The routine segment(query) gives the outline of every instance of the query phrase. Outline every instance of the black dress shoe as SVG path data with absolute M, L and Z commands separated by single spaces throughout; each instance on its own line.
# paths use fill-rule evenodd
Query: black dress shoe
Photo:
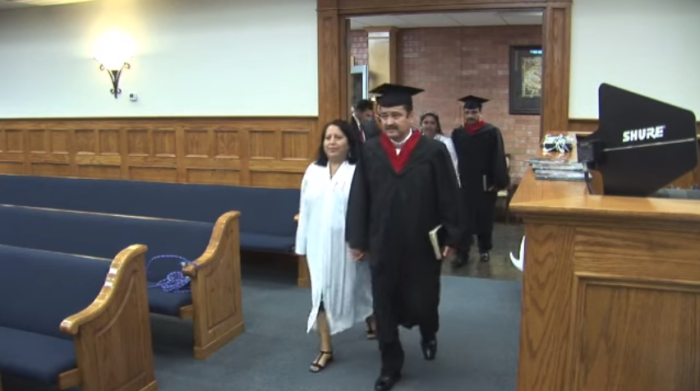
M 487 251 L 486 253 L 481 253 L 480 256 L 480 261 L 483 262 L 489 262 L 490 260 L 490 255 Z
M 391 390 L 396 383 L 400 380 L 401 376 L 399 373 L 394 375 L 382 375 L 376 380 L 375 385 L 375 391 L 387 391 Z
M 432 339 L 427 341 L 425 340 L 421 341 L 421 346 L 423 354 L 425 360 L 431 361 L 435 359 L 437 351 L 437 343 L 436 339 Z

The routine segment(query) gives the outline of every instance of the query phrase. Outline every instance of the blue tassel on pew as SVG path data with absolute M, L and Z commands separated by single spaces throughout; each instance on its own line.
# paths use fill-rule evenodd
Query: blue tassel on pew
M 190 283 L 190 278 L 186 276 L 180 271 L 176 271 L 168 274 L 166 278 L 148 287 L 149 289 L 154 288 L 159 288 L 166 292 L 173 293 L 190 293 L 190 290 L 186 288 Z M 190 264 L 197 268 L 199 267 L 195 263 L 188 260 L 183 257 L 175 255 L 160 255 L 152 258 L 148 263 L 146 268 L 147 273 L 151 263 L 156 259 L 173 258 L 182 260 L 181 265 Z

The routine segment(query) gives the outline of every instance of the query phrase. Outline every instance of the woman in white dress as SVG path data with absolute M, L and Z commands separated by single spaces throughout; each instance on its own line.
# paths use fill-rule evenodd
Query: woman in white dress
M 359 145 L 350 125 L 346 121 L 337 120 L 325 126 L 316 161 L 307 168 L 302 180 L 299 220 L 296 238 L 296 253 L 306 256 L 311 280 L 312 307 L 308 318 L 307 333 L 316 328 L 320 337 L 320 351 L 309 370 L 318 373 L 333 359 L 331 336 L 352 327 L 363 321 L 368 323 L 368 333 L 373 331 L 371 316 L 373 312 L 369 263 L 352 260 L 345 239 L 345 229 L 347 202 L 355 168 Z
M 457 177 L 458 185 L 459 183 L 458 164 L 458 160 L 455 148 L 452 140 L 449 134 L 448 135 L 444 135 L 440 125 L 439 116 L 434 112 L 427 112 L 421 115 L 420 120 L 421 131 L 424 136 L 441 142 L 445 144 L 450 155 Z

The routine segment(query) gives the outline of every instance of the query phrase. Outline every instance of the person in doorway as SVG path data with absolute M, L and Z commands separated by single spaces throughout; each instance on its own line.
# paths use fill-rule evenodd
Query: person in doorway
M 365 99 L 360 99 L 352 109 L 352 115 L 351 124 L 356 137 L 361 143 L 365 143 L 367 139 L 371 138 L 377 135 L 376 130 L 375 132 L 376 127 L 372 126 L 374 121 L 374 103 Z
M 450 155 L 452 161 L 459 186 L 458 167 L 458 161 L 455 149 L 454 144 L 451 138 L 451 129 L 448 134 L 444 134 L 440 124 L 439 116 L 434 112 L 427 112 L 421 115 L 420 120 L 421 131 L 424 136 L 442 142 L 446 147 Z
M 490 252 L 493 246 L 492 237 L 498 191 L 506 188 L 510 183 L 502 134 L 496 126 L 485 122 L 482 118 L 482 106 L 489 100 L 470 95 L 459 100 L 463 102 L 464 124 L 453 131 L 451 137 L 454 143 L 458 161 L 458 170 L 460 177 L 463 210 L 466 235 L 460 254 L 453 262 L 454 266 L 459 267 L 468 263 L 470 250 L 473 240 L 473 235 L 477 237 L 478 248 L 481 262 L 488 262 L 490 258 Z
M 351 127 L 346 121 L 337 120 L 325 126 L 316 161 L 309 165 L 302 179 L 299 219 L 295 249 L 297 254 L 306 256 L 310 274 L 313 306 L 308 319 L 307 332 L 317 328 L 320 336 L 320 353 L 310 367 L 311 372 L 319 372 L 334 359 L 331 336 L 345 330 L 362 321 L 368 321 L 368 332 L 374 333 L 374 327 L 369 322 L 372 311 L 372 298 L 369 265 L 352 261 L 345 239 L 347 203 L 358 157 L 359 146 Z
M 445 232 L 441 257 L 447 257 L 460 241 L 461 235 L 458 217 L 458 187 L 448 152 L 444 145 L 421 135 L 419 131 L 410 129 L 414 118 L 412 96 L 423 91 L 415 88 L 385 83 L 371 92 L 378 94 L 378 117 L 382 132 L 379 137 L 368 140 L 362 149 L 351 188 L 348 206 L 346 234 L 353 258 L 370 263 L 378 344 L 381 355 L 381 372 L 375 383 L 375 391 L 389 391 L 401 378 L 404 359 L 404 353 L 399 337 L 399 325 L 408 328 L 418 325 L 421 333 L 421 349 L 426 360 L 433 360 L 437 354 L 438 311 L 440 292 L 441 261 L 436 259 L 429 232 L 441 224 Z

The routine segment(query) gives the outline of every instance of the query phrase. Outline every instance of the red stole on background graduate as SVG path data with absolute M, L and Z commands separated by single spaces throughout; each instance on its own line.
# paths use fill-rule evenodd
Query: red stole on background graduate
M 396 147 L 388 137 L 383 132 L 380 136 L 380 142 L 396 172 L 399 173 L 404 169 L 414 149 L 422 136 L 420 132 L 416 130 L 413 130 L 411 135 L 401 148 L 398 154 L 396 152 Z
M 479 120 L 478 122 L 472 125 L 467 124 L 463 124 L 465 129 L 469 135 L 474 135 L 479 130 L 486 124 L 483 120 Z

